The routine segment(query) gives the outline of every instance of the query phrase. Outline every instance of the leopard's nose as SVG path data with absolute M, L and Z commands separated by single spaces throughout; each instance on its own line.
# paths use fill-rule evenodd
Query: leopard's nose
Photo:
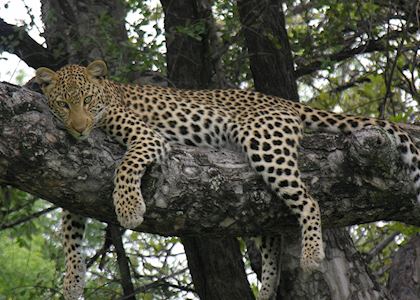
M 87 122 L 79 122 L 75 124 L 72 124 L 73 129 L 77 132 L 81 134 L 86 130 L 87 126 Z
M 83 127 L 77 127 L 73 128 L 76 129 L 74 130 L 81 134 L 83 133 L 86 128 L 85 126 Z

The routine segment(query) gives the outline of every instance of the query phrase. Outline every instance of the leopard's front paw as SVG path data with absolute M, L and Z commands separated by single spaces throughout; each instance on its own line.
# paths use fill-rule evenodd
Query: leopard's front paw
M 301 268 L 306 272 L 311 272 L 320 269 L 320 265 L 323 260 L 325 257 L 324 251 L 322 245 L 320 247 L 316 247 L 312 248 L 302 249 L 302 254 L 300 262 Z
M 133 229 L 139 226 L 143 222 L 143 218 L 146 208 L 144 201 L 140 193 L 135 193 L 135 191 L 130 191 L 129 193 L 125 193 L 122 191 L 115 190 L 113 195 L 116 212 L 118 220 L 121 226 L 128 229 Z
M 117 215 L 118 220 L 121 226 L 128 229 L 134 229 L 143 223 L 143 214 L 139 211 L 129 215 Z

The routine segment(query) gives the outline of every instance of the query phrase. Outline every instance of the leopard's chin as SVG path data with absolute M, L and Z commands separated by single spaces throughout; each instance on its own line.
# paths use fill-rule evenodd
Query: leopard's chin
M 90 134 L 90 130 L 88 131 L 86 131 L 82 133 L 77 132 L 72 130 L 68 130 L 68 131 L 72 136 L 74 138 L 79 141 L 86 140 L 88 138 Z
M 80 135 L 77 137 L 75 138 L 79 141 L 81 141 L 87 139 L 89 136 L 89 134 L 85 134 L 87 135 Z

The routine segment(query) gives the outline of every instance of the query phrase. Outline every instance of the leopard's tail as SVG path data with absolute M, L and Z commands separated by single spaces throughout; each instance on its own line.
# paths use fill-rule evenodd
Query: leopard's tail
M 420 205 L 420 152 L 411 137 L 400 127 L 396 124 L 386 121 L 373 118 L 367 118 L 347 115 L 324 111 L 312 108 L 302 104 L 297 105 L 295 104 L 300 114 L 302 122 L 306 128 L 322 131 L 336 133 L 349 133 L 367 127 L 373 126 L 382 128 L 395 138 L 396 143 L 402 159 L 404 163 L 407 167 L 414 186 L 418 205 Z

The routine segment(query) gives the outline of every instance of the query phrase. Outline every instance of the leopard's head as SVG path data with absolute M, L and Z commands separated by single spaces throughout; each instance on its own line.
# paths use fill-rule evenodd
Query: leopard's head
M 102 116 L 106 109 L 107 101 L 105 78 L 107 71 L 106 64 L 101 60 L 96 60 L 86 67 L 75 65 L 69 65 L 62 68 L 56 72 L 44 67 L 37 69 L 35 79 L 48 99 L 48 104 L 55 116 L 63 122 L 69 133 L 78 139 L 83 139 L 87 137 L 91 131 L 100 121 Z

